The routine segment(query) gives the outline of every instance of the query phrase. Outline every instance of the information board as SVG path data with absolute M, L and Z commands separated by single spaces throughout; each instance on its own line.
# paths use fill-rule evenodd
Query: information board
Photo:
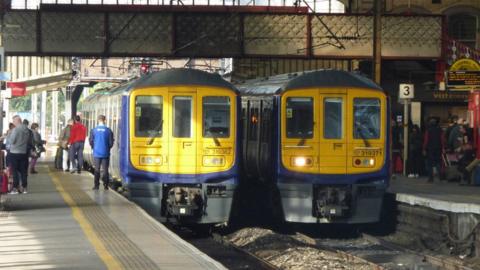
M 480 71 L 448 71 L 447 74 L 447 85 L 448 87 L 452 87 L 458 90 L 467 90 L 476 87 L 480 87 Z

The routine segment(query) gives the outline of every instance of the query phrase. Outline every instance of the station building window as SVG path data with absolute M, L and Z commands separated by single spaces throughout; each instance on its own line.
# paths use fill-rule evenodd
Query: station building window
M 449 16 L 448 20 L 448 24 L 449 36 L 454 39 L 472 48 L 476 48 L 477 24 L 477 16 L 471 14 L 463 13 L 459 13 Z

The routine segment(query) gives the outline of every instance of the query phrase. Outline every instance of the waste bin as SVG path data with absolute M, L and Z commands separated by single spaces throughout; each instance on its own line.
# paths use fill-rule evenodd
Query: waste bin
M 476 166 L 475 171 L 474 169 L 473 180 L 473 185 L 479 186 L 480 184 L 480 166 Z

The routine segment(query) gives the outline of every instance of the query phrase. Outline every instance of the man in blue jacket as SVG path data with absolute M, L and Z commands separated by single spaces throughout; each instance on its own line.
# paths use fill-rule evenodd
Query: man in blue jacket
M 106 127 L 105 123 L 106 117 L 103 115 L 98 115 L 98 125 L 94 128 L 90 132 L 89 142 L 93 150 L 94 164 L 95 168 L 94 179 L 94 185 L 93 190 L 99 190 L 100 181 L 99 183 L 100 177 L 101 167 L 103 167 L 103 173 L 102 177 L 104 185 L 105 190 L 108 190 L 109 176 L 108 168 L 109 166 L 110 150 L 113 146 L 114 140 L 113 133 L 110 128 Z

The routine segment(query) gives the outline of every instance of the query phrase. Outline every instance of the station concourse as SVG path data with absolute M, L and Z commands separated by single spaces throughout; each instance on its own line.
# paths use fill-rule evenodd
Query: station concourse
M 38 168 L 39 174 L 29 176 L 29 194 L 1 195 L 2 209 L 0 213 L 0 269 L 175 269 L 226 269 L 223 265 L 212 259 L 176 235 L 137 206 L 113 190 L 107 191 L 91 191 L 94 176 L 84 171 L 81 175 L 61 172 L 53 169 L 53 163 L 43 163 Z

